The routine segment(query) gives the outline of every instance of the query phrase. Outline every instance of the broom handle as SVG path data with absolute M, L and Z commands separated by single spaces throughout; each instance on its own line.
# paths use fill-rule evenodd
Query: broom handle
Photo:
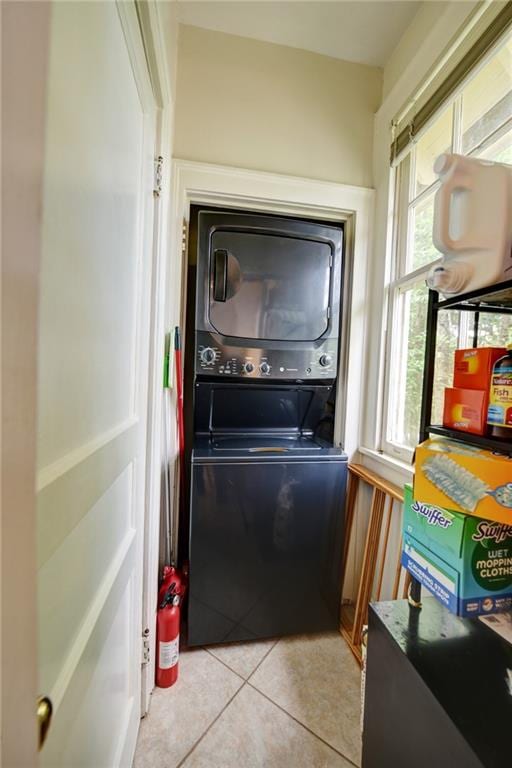
M 185 503 L 186 476 L 185 473 L 185 446 L 184 423 L 183 373 L 182 362 L 182 351 L 180 327 L 175 327 L 175 354 L 176 376 L 177 408 L 178 432 L 179 479 L 179 519 L 181 519 L 184 513 Z

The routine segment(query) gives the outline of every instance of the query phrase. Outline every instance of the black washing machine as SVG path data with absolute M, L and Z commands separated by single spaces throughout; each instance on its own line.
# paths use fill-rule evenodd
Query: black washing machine
M 237 641 L 339 628 L 340 570 L 343 512 L 346 477 L 346 456 L 338 449 L 325 447 L 310 439 L 236 440 L 223 439 L 194 449 L 192 461 L 192 498 L 188 642 L 192 645 Z

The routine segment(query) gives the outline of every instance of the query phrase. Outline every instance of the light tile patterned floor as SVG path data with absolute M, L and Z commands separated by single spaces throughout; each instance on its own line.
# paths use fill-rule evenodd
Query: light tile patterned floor
M 180 656 L 180 679 L 172 689 L 155 689 L 149 715 L 142 721 L 134 764 L 134 768 L 276 768 L 347 768 L 360 765 L 360 674 L 357 664 L 338 632 L 315 635 L 219 646 L 185 652 Z

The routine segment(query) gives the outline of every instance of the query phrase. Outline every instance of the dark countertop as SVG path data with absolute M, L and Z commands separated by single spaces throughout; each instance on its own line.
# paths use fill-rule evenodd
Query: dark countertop
M 512 645 L 506 641 L 477 619 L 462 619 L 453 615 L 434 598 L 425 597 L 421 610 L 411 609 L 406 600 L 373 603 L 372 609 L 474 752 L 485 766 L 512 766 Z

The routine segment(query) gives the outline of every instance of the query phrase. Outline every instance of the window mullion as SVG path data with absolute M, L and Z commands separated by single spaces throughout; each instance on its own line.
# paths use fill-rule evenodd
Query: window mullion
M 433 195 L 440 188 L 441 184 L 440 180 L 436 179 L 431 185 L 420 192 L 410 203 L 410 207 L 418 207 L 425 200 Z
M 407 259 L 409 251 L 409 204 L 412 173 L 414 162 L 414 149 L 411 154 L 403 162 L 401 168 L 401 174 L 399 180 L 399 186 L 397 202 L 398 216 L 397 225 L 396 256 L 396 271 L 393 279 L 399 279 L 406 274 L 407 266 Z
M 469 346 L 470 342 L 469 341 L 474 319 L 473 313 L 463 312 L 459 312 L 459 329 L 458 344 L 459 348 L 465 348 Z
M 462 112 L 463 96 L 461 93 L 455 100 L 453 106 L 452 137 L 452 152 L 458 154 L 462 154 Z
M 422 279 L 426 279 L 433 265 L 435 265 L 439 263 L 442 257 L 440 256 L 439 260 L 437 260 L 408 273 L 401 277 L 391 282 L 390 289 L 398 288 L 400 290 L 405 290 Z
M 512 131 L 512 117 L 507 120 L 492 133 L 484 139 L 476 146 L 472 148 L 469 154 L 470 157 L 478 153 L 480 153 L 487 148 L 490 147 L 510 131 Z
M 415 193 L 416 169 L 417 158 L 417 154 L 416 145 L 413 143 L 411 151 L 409 155 L 408 171 L 407 186 L 407 202 L 410 203 L 414 199 Z

